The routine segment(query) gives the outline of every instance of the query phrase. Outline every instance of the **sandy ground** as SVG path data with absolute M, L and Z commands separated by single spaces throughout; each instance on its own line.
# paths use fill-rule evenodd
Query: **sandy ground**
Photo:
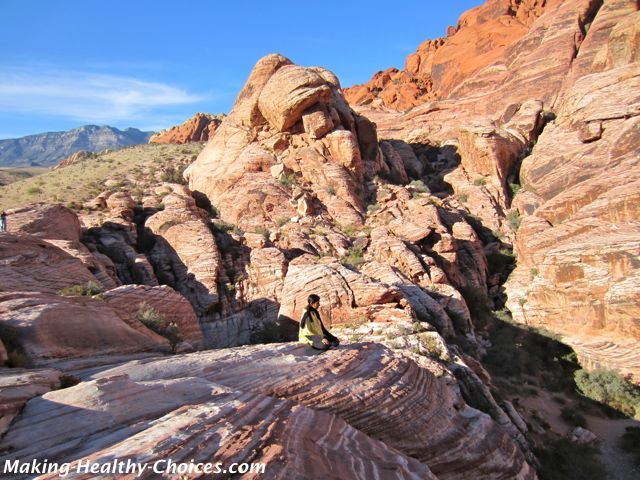
M 619 440 L 628 426 L 635 426 L 640 427 L 640 422 L 633 419 L 614 419 L 586 414 L 587 428 L 599 438 L 600 458 L 607 469 L 610 480 L 640 480 L 640 468 L 635 465 L 631 455 L 620 449 L 618 445 Z M 556 394 L 553 396 L 546 391 L 540 390 L 537 396 L 520 396 L 520 405 L 530 412 L 535 412 L 549 424 L 549 428 L 555 433 L 564 436 L 568 435 L 574 428 L 567 424 L 561 417 L 561 410 L 564 405 L 553 398 L 561 396 Z M 571 403 L 567 397 L 567 406 Z

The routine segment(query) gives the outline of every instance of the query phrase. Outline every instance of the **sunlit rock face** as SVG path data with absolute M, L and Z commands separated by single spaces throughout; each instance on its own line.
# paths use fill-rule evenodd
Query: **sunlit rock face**
M 386 478 L 536 478 L 512 438 L 486 415 L 465 405 L 452 378 L 437 378 L 429 369 L 376 343 L 363 343 L 318 355 L 299 344 L 278 344 L 244 347 L 132 362 L 86 376 L 78 386 L 48 393 L 29 402 L 0 444 L 2 449 L 12 449 L 1 459 L 42 457 L 64 461 L 92 460 L 102 461 L 125 454 L 136 461 L 149 462 L 162 458 L 231 461 L 267 462 L 267 478 L 279 478 L 285 472 L 302 472 L 302 478 L 315 478 L 318 470 L 333 478 L 356 478 L 366 473 Z M 336 461 L 348 454 L 353 462 Z

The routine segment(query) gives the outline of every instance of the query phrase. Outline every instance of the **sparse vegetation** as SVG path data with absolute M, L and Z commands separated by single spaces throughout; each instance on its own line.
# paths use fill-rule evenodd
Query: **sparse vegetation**
M 416 194 L 430 193 L 430 191 L 427 185 L 421 180 L 412 180 L 408 185 L 413 191 L 413 195 L 415 198 Z
M 640 467 L 640 427 L 634 426 L 629 426 L 625 428 L 625 432 L 622 436 L 620 440 L 620 447 L 625 451 L 632 454 L 634 458 L 634 463 Z
M 354 246 L 352 246 L 348 251 L 347 255 L 343 256 L 340 262 L 345 266 L 357 269 L 361 266 L 364 261 L 364 255 L 362 249 Z
M 585 417 L 578 411 L 575 405 L 570 406 L 564 406 L 561 410 L 561 418 L 571 426 L 578 427 L 587 428 L 587 421 Z
M 297 184 L 297 177 L 294 173 L 290 173 L 288 174 L 284 173 L 280 176 L 279 181 L 279 183 L 284 186 L 289 187 L 293 185 Z
M 519 213 L 515 210 L 512 210 L 508 212 L 506 217 L 509 225 L 512 231 L 516 232 L 520 226 L 521 220 Z
M 270 236 L 270 232 L 266 227 L 262 226 L 259 226 L 255 229 L 254 233 L 262 235 L 263 239 L 265 240 L 265 242 L 269 240 Z
M 68 286 L 63 288 L 59 291 L 59 295 L 64 296 L 92 296 L 101 294 L 104 290 L 99 284 L 95 282 L 90 280 L 84 284 L 77 284 Z
M 535 267 L 532 267 L 530 271 L 530 279 L 533 281 L 539 274 L 539 269 Z
M 458 200 L 463 203 L 466 203 L 468 200 L 468 194 L 464 193 L 461 193 L 457 195 Z
M 575 383 L 582 394 L 591 399 L 611 407 L 619 411 L 628 416 L 640 418 L 640 387 L 632 382 L 627 378 L 623 377 L 614 371 L 599 369 L 589 373 L 585 370 L 579 370 L 575 372 Z
M 357 232 L 357 228 L 355 225 L 351 224 L 346 224 L 348 225 L 341 225 L 340 228 L 345 235 L 350 238 L 354 238 Z
M 567 439 L 563 438 L 556 440 L 550 440 L 546 442 L 543 448 L 534 449 L 534 451 L 541 464 L 538 474 L 541 480 L 556 480 L 577 479 L 604 480 L 607 478 L 606 469 L 597 456 L 598 451 L 595 447 L 574 443 Z
M 329 195 L 334 196 L 336 195 L 336 190 L 335 185 L 331 183 L 326 186 L 325 190 Z
M 175 322 L 171 322 L 166 319 L 155 309 L 145 302 L 143 302 L 138 305 L 138 310 L 136 316 L 138 320 L 151 330 L 164 337 L 169 341 L 172 353 L 175 353 L 178 343 L 182 340 L 179 334 L 178 326 Z
M 169 166 L 161 175 L 161 181 L 164 182 L 186 185 L 188 183 L 184 177 L 184 172 L 187 166 L 188 165 L 180 165 L 177 167 Z
M 478 177 L 474 179 L 473 184 L 475 186 L 482 186 L 486 185 L 486 179 L 483 177 Z
M 512 198 L 515 197 L 520 190 L 521 189 L 521 185 L 514 183 L 508 183 Z
M 22 175 L 22 179 L 3 186 L 0 194 L 3 208 L 7 209 L 19 207 L 31 202 L 35 199 L 48 203 L 61 203 L 74 208 L 95 197 L 99 193 L 107 190 L 133 193 L 134 182 L 141 196 L 145 189 L 156 185 L 164 172 L 174 169 L 174 174 L 179 176 L 186 165 L 191 162 L 191 155 L 180 152 L 187 149 L 194 154 L 199 153 L 203 147 L 199 142 L 185 145 L 166 145 L 167 149 L 163 153 L 160 145 L 154 144 L 138 145 L 104 153 L 96 154 L 94 158 L 88 158 L 58 170 L 37 169 L 41 174 L 36 177 L 29 177 Z
M 289 218 L 285 216 L 281 216 L 276 219 L 276 225 L 279 229 L 280 228 L 290 221 L 290 218 Z

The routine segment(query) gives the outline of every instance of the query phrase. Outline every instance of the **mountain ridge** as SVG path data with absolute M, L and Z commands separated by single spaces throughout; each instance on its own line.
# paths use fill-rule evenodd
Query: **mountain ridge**
M 81 150 L 96 152 L 101 150 L 119 148 L 132 145 L 147 143 L 153 132 L 148 132 L 130 127 L 123 130 L 105 125 L 100 126 L 90 124 L 66 131 L 46 132 L 13 139 L 0 140 L 0 167 L 51 166 L 72 154 Z

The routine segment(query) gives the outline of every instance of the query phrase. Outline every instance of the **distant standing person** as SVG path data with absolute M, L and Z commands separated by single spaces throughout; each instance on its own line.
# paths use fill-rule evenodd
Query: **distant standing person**
M 340 343 L 338 338 L 331 334 L 323 325 L 318 309 L 320 302 L 320 297 L 314 293 L 308 296 L 308 304 L 303 313 L 300 323 L 299 338 L 299 342 L 309 345 L 314 349 L 323 350 L 327 350 L 332 347 L 337 347 Z
M 6 219 L 7 216 L 5 211 L 3 211 L 0 215 L 0 232 L 6 232 L 6 224 L 7 220 Z

